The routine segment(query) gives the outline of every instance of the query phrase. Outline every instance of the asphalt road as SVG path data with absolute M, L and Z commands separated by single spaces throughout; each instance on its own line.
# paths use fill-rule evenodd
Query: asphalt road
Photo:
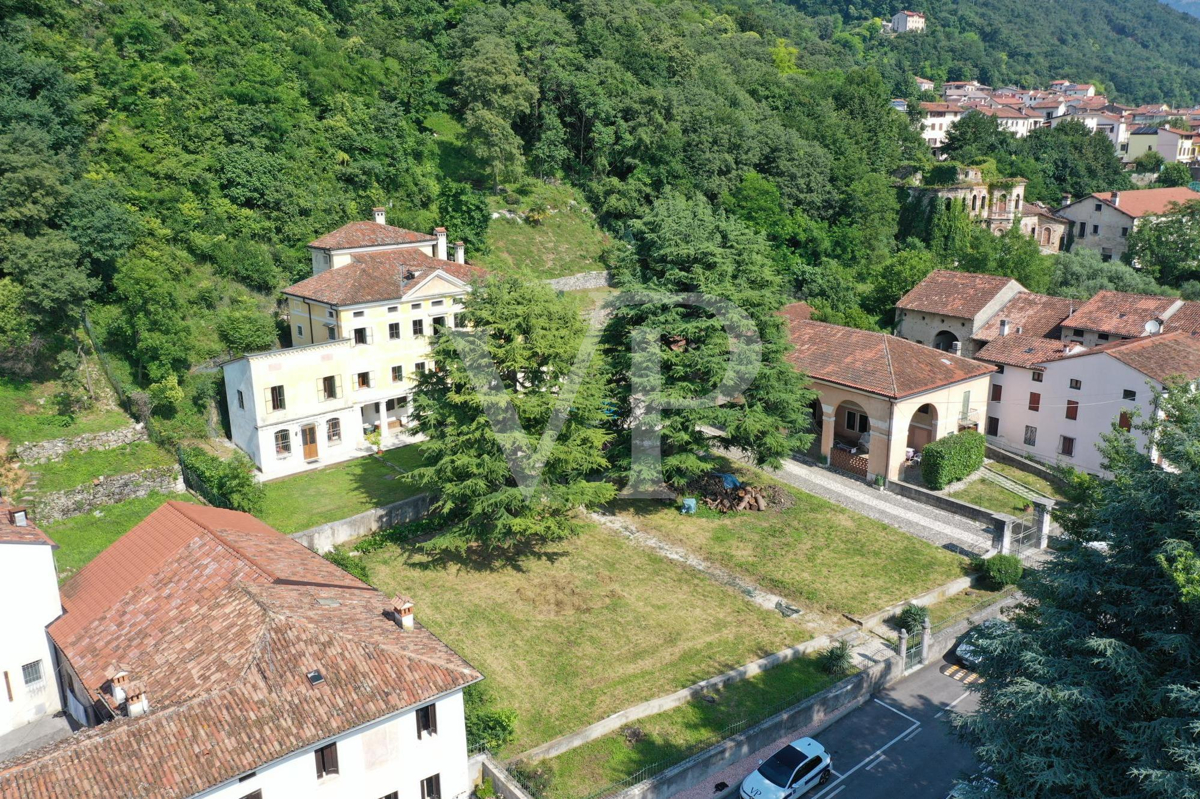
M 977 697 L 966 685 L 978 678 L 947 660 L 938 660 L 885 690 L 814 737 L 830 752 L 835 775 L 826 785 L 810 791 L 804 799 L 944 799 L 956 778 L 975 772 L 977 764 L 969 748 L 955 738 L 947 722 L 949 708 L 968 713 L 977 708 Z

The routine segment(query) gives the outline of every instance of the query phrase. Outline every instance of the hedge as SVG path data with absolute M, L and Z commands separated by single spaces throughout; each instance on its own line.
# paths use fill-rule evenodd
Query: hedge
M 253 465 L 245 455 L 239 452 L 229 459 L 224 460 L 197 447 L 181 448 L 177 451 L 186 484 L 216 507 L 230 508 L 254 514 L 261 513 L 266 493 L 253 474 Z
M 926 486 L 933 490 L 941 490 L 950 484 L 966 477 L 982 467 L 985 455 L 985 437 L 977 431 L 967 430 L 945 437 L 926 446 L 922 452 L 922 477 Z

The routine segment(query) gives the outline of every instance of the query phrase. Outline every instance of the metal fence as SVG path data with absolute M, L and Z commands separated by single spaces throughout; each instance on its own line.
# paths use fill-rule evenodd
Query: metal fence
M 931 634 L 935 635 L 946 630 L 963 621 L 982 612 L 988 608 L 1013 596 L 1019 590 L 1014 586 L 1008 586 L 996 596 L 986 598 L 966 609 L 931 626 Z

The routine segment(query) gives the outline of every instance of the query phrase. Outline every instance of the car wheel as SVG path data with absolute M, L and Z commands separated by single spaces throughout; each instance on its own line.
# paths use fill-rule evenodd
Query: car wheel
M 819 779 L 819 784 L 822 785 L 826 784 L 829 780 L 831 776 L 831 769 L 827 768 L 821 775 Z

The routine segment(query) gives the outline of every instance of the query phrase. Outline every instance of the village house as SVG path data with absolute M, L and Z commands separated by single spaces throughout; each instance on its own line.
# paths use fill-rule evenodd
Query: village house
M 935 154 L 939 154 L 945 143 L 946 135 L 951 126 L 964 116 L 965 112 L 958 104 L 946 102 L 920 102 L 922 136 Z
M 944 270 L 935 270 L 896 303 L 896 335 L 911 342 L 971 358 L 983 344 L 972 339 L 1009 301 L 1024 289 L 1017 281 L 1000 276 L 980 275 Z
M 11 746 L 40 739 L 66 726 L 51 719 L 63 708 L 55 680 L 55 664 L 46 627 L 61 614 L 53 552 L 58 547 L 30 520 L 27 509 L 0 498 L 0 607 L 6 609 L 0 632 L 0 670 L 3 674 L 3 692 L 0 696 L 0 761 Z
M 926 91 L 932 91 L 935 87 L 935 83 L 932 81 L 918 76 L 914 78 L 916 83 L 918 90 L 923 92 Z
M 284 289 L 293 347 L 251 354 L 223 364 L 233 443 L 248 454 L 264 478 L 277 477 L 357 457 L 372 449 L 367 436 L 378 433 L 383 448 L 411 442 L 407 432 L 416 375 L 434 367 L 429 358 L 430 341 L 436 330 L 461 323 L 462 302 L 471 282 L 483 273 L 465 262 L 462 244 L 456 243 L 453 261 L 449 259 L 446 232 L 439 228 L 431 236 L 386 225 L 383 209 L 376 209 L 375 221 L 351 223 L 309 244 L 314 275 Z
M 1128 149 L 1122 155 L 1126 163 L 1131 163 L 1148 152 L 1156 152 L 1168 163 L 1177 163 L 1190 164 L 1197 159 L 1197 134 L 1191 130 L 1185 131 L 1165 126 L 1141 126 L 1132 130 L 1129 135 Z
M 1036 114 L 1028 113 L 1020 108 L 1001 103 L 996 107 L 990 107 L 986 105 L 981 105 L 972 109 L 971 112 L 995 118 L 1002 129 L 1008 131 L 1018 138 L 1024 138 L 1037 128 L 1043 125 L 1043 119 Z
M 901 11 L 892 17 L 891 22 L 891 28 L 894 33 L 919 32 L 925 30 L 926 24 L 926 18 L 923 14 L 911 11 Z
M 1035 202 L 1025 202 L 1022 211 L 1021 230 L 1037 241 L 1043 254 L 1053 254 L 1062 250 L 1065 243 L 1069 223 L 1043 204 Z
M 986 408 L 991 366 L 885 334 L 811 321 L 807 306 L 799 302 L 780 311 L 788 325 L 792 349 L 787 361 L 809 377 L 818 397 L 812 408 L 814 427 L 819 432 L 813 448 L 834 467 L 866 479 L 898 479 L 903 468 L 926 444 L 964 429 L 979 427 Z
M 1024 217 L 1024 193 L 1028 181 L 1022 178 L 1005 178 L 993 183 L 986 182 L 980 168 L 958 166 L 954 183 L 912 186 L 909 190 L 910 196 L 930 204 L 961 202 L 973 220 L 998 235 L 1002 234 L 1014 226 L 1022 226 Z
M 1068 121 L 1076 121 L 1082 123 L 1092 132 L 1098 131 L 1104 134 L 1113 145 L 1115 151 L 1123 157 L 1128 149 L 1130 131 L 1129 127 L 1121 117 L 1106 112 L 1072 108 L 1064 115 L 1050 119 L 1050 127 L 1056 127 Z
M 44 677 L 56 696 L 61 689 L 74 719 L 88 729 L 0 764 L 0 795 L 10 799 L 49 799 L 99 796 L 156 799 L 256 799 L 282 797 L 297 799 L 466 799 L 470 790 L 462 691 L 481 675 L 414 619 L 419 606 L 406 597 L 388 598 L 249 514 L 169 501 L 114 543 L 61 588 L 61 614 L 48 628 L 55 650 Z M 6 639 L 24 620 L 11 615 L 2 622 Z
M 1099 251 L 1104 260 L 1121 259 L 1128 248 L 1128 237 L 1139 225 L 1169 212 L 1174 205 L 1200 199 L 1200 193 L 1187 188 L 1179 187 L 1096 193 L 1065 205 L 1055 213 L 1068 221 L 1072 230 L 1072 248 L 1081 247 Z

